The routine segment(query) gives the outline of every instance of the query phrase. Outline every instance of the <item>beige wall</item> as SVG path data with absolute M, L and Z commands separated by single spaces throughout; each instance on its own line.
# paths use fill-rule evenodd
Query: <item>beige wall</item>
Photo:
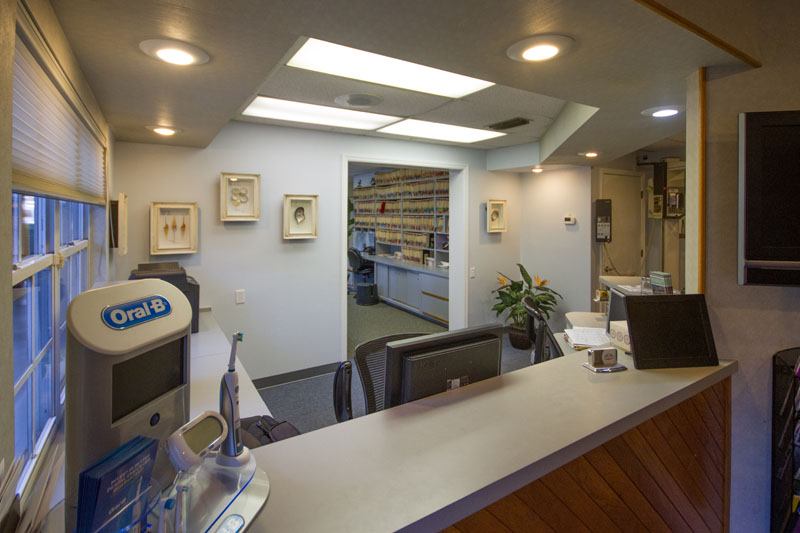
M 733 43 L 741 38 L 733 31 L 746 26 L 754 47 L 743 50 L 762 62 L 763 68 L 746 70 L 710 68 L 707 75 L 707 202 L 706 293 L 719 357 L 739 360 L 740 370 L 733 378 L 732 440 L 731 531 L 767 531 L 769 526 L 770 480 L 770 431 L 771 357 L 776 351 L 800 345 L 800 288 L 741 286 L 737 285 L 737 202 L 738 144 L 737 115 L 741 112 L 800 109 L 800 40 L 797 36 L 800 20 L 797 3 L 771 0 L 752 3 L 751 10 L 736 11 L 736 1 L 715 3 L 713 14 L 707 9 L 687 9 L 687 13 L 708 17 L 694 20 L 699 24 L 718 31 L 721 38 Z M 697 154 L 697 143 L 691 143 L 695 97 L 694 80 L 689 80 L 687 166 Z
M 11 244 L 11 163 L 10 155 L 11 137 L 11 98 L 13 74 L 13 56 L 14 40 L 15 0 L 0 0 L 0 49 L 6 51 L 0 57 L 0 94 L 5 95 L 0 101 L 0 220 L 4 221 L 0 226 L 0 257 L 4 258 L 3 265 L 10 265 L 12 253 Z M 11 305 L 11 269 L 7 267 L 0 269 L 0 458 L 5 459 L 7 468 L 13 460 L 13 357 Z

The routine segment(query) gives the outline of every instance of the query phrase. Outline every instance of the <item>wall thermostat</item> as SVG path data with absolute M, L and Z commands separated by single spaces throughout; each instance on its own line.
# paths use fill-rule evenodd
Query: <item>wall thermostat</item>
M 575 225 L 577 221 L 575 216 L 571 214 L 568 214 L 564 216 L 564 224 L 567 225 Z

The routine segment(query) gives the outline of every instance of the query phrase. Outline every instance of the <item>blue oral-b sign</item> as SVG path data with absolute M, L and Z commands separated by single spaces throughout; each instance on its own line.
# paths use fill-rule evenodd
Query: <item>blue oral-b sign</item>
M 136 326 L 146 322 L 160 318 L 170 314 L 172 309 L 168 300 L 164 297 L 157 295 L 153 295 L 148 297 L 116 305 L 110 306 L 104 309 L 101 315 L 103 322 L 112 329 L 121 330 Z

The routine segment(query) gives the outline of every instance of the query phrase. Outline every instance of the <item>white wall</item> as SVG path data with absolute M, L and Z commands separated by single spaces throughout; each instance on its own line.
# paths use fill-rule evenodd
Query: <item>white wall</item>
M 520 260 L 520 251 L 521 241 L 526 233 L 521 214 L 524 204 L 521 194 L 521 182 L 518 174 L 505 174 L 493 173 L 490 179 L 481 180 L 472 184 L 469 213 L 470 233 L 478 246 L 472 246 L 480 252 L 471 254 L 471 266 L 475 268 L 476 278 L 470 280 L 471 284 L 469 307 L 471 325 L 502 321 L 505 317 L 498 317 L 491 309 L 496 303 L 495 296 L 490 292 L 499 286 L 497 279 L 498 271 L 511 275 L 514 272 L 518 272 L 516 265 Z M 507 200 L 507 231 L 503 233 L 487 233 L 486 216 L 486 202 L 490 200 Z
M 587 167 L 570 167 L 522 176 L 522 196 L 521 217 L 523 230 L 520 248 L 521 261 L 531 275 L 535 274 L 549 280 L 549 286 L 560 293 L 564 299 L 560 300 L 555 314 L 550 317 L 549 324 L 553 331 L 562 331 L 565 326 L 564 313 L 572 311 L 590 311 L 591 300 L 591 169 Z M 564 224 L 563 218 L 569 212 L 577 218 L 577 224 L 569 226 Z M 504 272 L 519 279 L 518 271 L 508 271 Z
M 205 150 L 119 142 L 114 145 L 114 191 L 129 194 L 129 256 L 114 256 L 112 271 L 121 280 L 139 263 L 177 259 L 200 284 L 201 305 L 210 305 L 225 334 L 240 330 L 246 333 L 240 354 L 253 378 L 275 375 L 339 361 L 342 342 L 339 315 L 345 295 L 341 291 L 345 259 L 341 236 L 345 216 L 342 180 L 342 157 L 468 165 L 469 183 L 469 240 L 470 262 L 478 267 L 478 277 L 469 281 L 469 324 L 478 324 L 494 319 L 484 296 L 494 288 L 495 270 L 508 270 L 519 258 L 519 238 L 512 232 L 508 238 L 487 241 L 478 229 L 479 204 L 490 197 L 514 196 L 518 190 L 516 175 L 486 172 L 484 152 L 480 150 L 236 122 L 228 124 Z M 179 256 L 149 256 L 149 206 L 151 201 L 197 201 L 200 207 L 199 254 Z M 262 221 L 251 223 L 223 223 L 219 221 L 219 173 L 223 171 L 261 174 Z M 319 194 L 319 239 L 303 241 L 282 240 L 282 194 Z M 235 306 L 233 290 L 246 289 L 247 304 Z M 512 201 L 508 209 L 511 223 L 520 217 Z

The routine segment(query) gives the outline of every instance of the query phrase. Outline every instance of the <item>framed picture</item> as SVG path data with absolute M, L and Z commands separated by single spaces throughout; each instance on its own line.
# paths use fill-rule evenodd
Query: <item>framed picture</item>
M 298 239 L 317 238 L 318 234 L 317 231 L 318 195 L 284 195 L 284 239 Z
M 236 174 L 222 172 L 220 182 L 220 221 L 260 221 L 260 174 Z
M 198 249 L 198 203 L 162 203 L 152 202 L 151 206 L 150 221 L 150 255 L 184 254 L 196 253 Z
M 504 232 L 507 230 L 506 219 L 506 200 L 487 200 L 487 232 L 491 233 L 500 232 Z

